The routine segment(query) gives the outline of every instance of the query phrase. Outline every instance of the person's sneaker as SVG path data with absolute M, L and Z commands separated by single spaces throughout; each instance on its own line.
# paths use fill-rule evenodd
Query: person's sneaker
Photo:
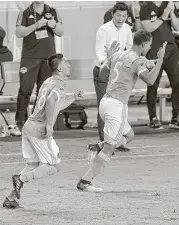
M 77 189 L 82 191 L 91 192 L 101 192 L 104 190 L 101 188 L 94 187 L 90 181 L 85 181 L 87 180 L 80 179 L 77 185 Z
M 169 122 L 169 127 L 173 129 L 179 129 L 179 121 L 178 123 L 177 119 L 172 119 L 170 123 Z
M 20 180 L 20 175 L 13 175 L 12 177 L 13 187 L 16 193 L 17 200 L 18 199 L 20 199 L 20 191 L 23 186 L 23 182 Z
M 121 152 L 126 152 L 130 151 L 130 149 L 122 145 L 118 147 L 117 147 L 115 151 L 116 152 L 120 151 Z
M 18 208 L 19 207 L 19 203 L 15 200 L 11 201 L 7 198 L 6 197 L 3 203 L 3 207 L 6 208 L 11 209 Z
M 10 136 L 10 131 L 8 130 L 8 126 L 4 124 L 3 124 L 1 125 L 0 126 L 0 137 L 6 137 Z
M 158 129 L 163 127 L 162 126 L 160 122 L 157 118 L 158 117 L 153 117 L 150 122 L 150 128 Z
M 21 136 L 21 132 L 17 126 L 18 125 L 9 125 L 8 127 L 9 131 L 12 136 Z

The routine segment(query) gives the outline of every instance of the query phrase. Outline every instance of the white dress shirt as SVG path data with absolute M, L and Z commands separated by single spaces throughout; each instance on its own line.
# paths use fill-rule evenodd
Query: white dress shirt
M 99 67 L 100 67 L 107 57 L 106 49 L 109 49 L 111 45 L 114 41 L 117 41 L 120 45 L 120 49 L 122 50 L 131 48 L 133 44 L 133 38 L 131 29 L 129 25 L 125 23 L 121 26 L 123 27 L 118 28 L 114 25 L 113 20 L 112 20 L 107 23 L 101 26 L 98 30 L 96 36 L 96 60 L 95 65 Z

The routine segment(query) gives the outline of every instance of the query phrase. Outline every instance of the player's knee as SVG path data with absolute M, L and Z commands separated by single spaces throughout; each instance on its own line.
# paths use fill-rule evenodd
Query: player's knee
M 39 162 L 26 162 L 26 166 L 25 167 L 20 173 L 21 174 L 23 174 L 33 170 L 39 166 Z
M 45 164 L 43 164 L 40 166 L 42 171 L 43 171 L 44 175 L 46 172 L 46 175 L 52 175 L 56 173 L 57 172 L 57 168 L 53 165 Z
M 131 142 L 134 138 L 134 132 L 132 128 L 125 136 L 127 140 L 127 143 Z
M 106 148 L 110 149 L 114 147 L 114 149 L 117 143 L 117 140 L 112 138 L 104 133 L 104 140 L 105 144 L 109 147 Z

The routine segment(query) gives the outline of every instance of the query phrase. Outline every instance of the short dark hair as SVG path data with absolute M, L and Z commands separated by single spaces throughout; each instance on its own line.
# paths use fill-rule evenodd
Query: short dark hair
M 113 7 L 112 12 L 113 14 L 116 13 L 117 10 L 123 11 L 127 11 L 128 13 L 128 8 L 127 4 L 126 4 L 123 2 L 117 2 Z
M 52 71 L 53 72 L 57 70 L 59 63 L 60 59 L 61 61 L 63 57 L 63 54 L 57 53 L 58 54 L 54 54 L 50 56 L 47 60 L 48 64 Z
M 152 35 L 151 33 L 146 31 L 146 30 L 141 29 L 137 31 L 134 36 L 133 41 L 134 44 L 139 46 L 140 45 L 145 42 L 147 42 L 151 40 L 152 36 Z

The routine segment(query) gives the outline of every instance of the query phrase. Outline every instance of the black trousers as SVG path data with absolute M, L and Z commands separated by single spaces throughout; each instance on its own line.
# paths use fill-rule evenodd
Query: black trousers
M 96 93 L 97 99 L 98 112 L 97 117 L 98 131 L 100 140 L 103 141 L 104 141 L 104 133 L 103 131 L 104 127 L 104 123 L 99 114 L 99 105 L 102 98 L 106 92 L 106 90 L 109 78 L 109 73 L 110 73 L 109 69 L 105 67 L 100 71 L 99 67 L 97 67 L 95 66 L 93 70 L 93 79 Z
M 42 84 L 46 79 L 52 75 L 52 74 L 51 70 L 47 64 L 47 61 L 43 59 L 29 59 L 23 58 L 21 59 L 20 68 L 20 86 L 18 94 L 17 103 L 17 109 L 15 117 L 16 122 L 22 123 L 26 121 L 27 119 L 27 109 L 30 99 L 35 83 L 37 84 L 37 91 L 36 89 L 37 97 L 40 88 Z
M 171 95 L 172 101 L 172 116 L 173 118 L 177 118 L 179 111 L 179 51 L 176 44 L 168 44 L 166 48 L 166 50 L 163 63 L 160 71 L 158 77 L 155 82 L 153 86 L 148 86 L 147 91 L 147 102 L 149 117 L 151 118 L 156 116 L 156 105 L 157 95 L 157 91 L 162 74 L 163 70 L 165 70 L 168 76 L 172 90 L 172 97 Z M 153 59 L 151 58 L 149 53 L 149 59 Z

